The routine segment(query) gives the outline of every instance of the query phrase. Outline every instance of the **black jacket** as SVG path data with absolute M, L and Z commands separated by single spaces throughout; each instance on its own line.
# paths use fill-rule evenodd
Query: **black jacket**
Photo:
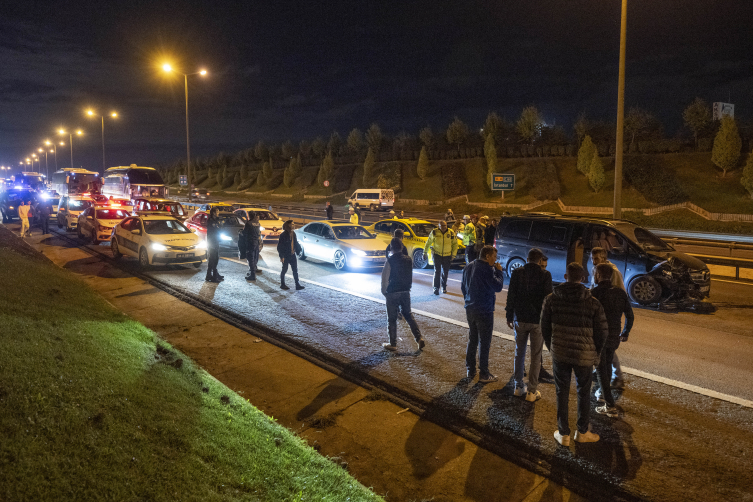
M 243 231 L 243 235 L 245 239 L 246 243 L 246 249 L 258 248 L 260 244 L 261 227 L 258 223 L 254 224 L 249 221 L 246 221 Z
M 387 260 L 383 269 L 382 276 L 382 293 L 385 294 L 410 291 L 412 286 L 413 266 L 412 259 L 401 253 L 390 255 Z
M 386 251 L 386 255 L 389 256 L 392 251 L 391 250 L 391 243 L 387 245 Z M 407 248 L 404 244 L 402 248 L 402 253 L 407 256 L 409 256 Z
M 297 239 L 295 232 L 282 231 L 277 247 L 279 257 L 283 259 L 289 258 L 293 256 L 293 249 L 291 249 L 291 238 L 292 240 L 295 254 L 301 254 L 302 249 Z
M 485 245 L 493 245 L 494 243 L 495 236 L 496 232 L 496 227 L 490 224 L 489 223 L 484 231 L 484 241 Z
M 328 220 L 334 219 L 333 218 L 334 209 L 332 205 L 330 205 L 326 207 L 326 215 Z
M 206 234 L 207 242 L 210 246 L 215 247 L 219 246 L 220 223 L 219 219 L 210 215 L 207 221 L 207 232 Z
M 598 300 L 603 306 L 609 329 L 609 337 L 628 336 L 633 324 L 634 318 L 633 310 L 626 292 L 619 288 L 614 287 L 610 281 L 601 281 L 591 292 L 592 296 Z M 624 330 L 622 327 L 622 316 L 624 313 L 626 320 Z
M 547 296 L 543 304 L 540 324 L 543 337 L 548 349 L 552 352 L 552 359 L 577 366 L 590 366 L 598 364 L 608 333 L 608 325 L 602 306 L 584 285 L 579 283 L 565 283 L 554 288 L 553 293 Z
M 542 304 L 546 296 L 552 293 L 552 280 L 551 273 L 542 269 L 537 263 L 527 263 L 526 265 L 513 271 L 510 280 L 507 297 L 506 310 L 507 321 L 512 322 L 516 320 L 523 323 L 539 324 L 541 315 Z

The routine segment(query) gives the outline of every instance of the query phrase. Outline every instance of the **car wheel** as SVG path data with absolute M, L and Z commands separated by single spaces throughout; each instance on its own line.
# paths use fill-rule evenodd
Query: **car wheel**
M 632 300 L 641 305 L 648 305 L 656 303 L 660 300 L 662 292 L 662 286 L 653 277 L 647 276 L 640 276 L 631 281 L 629 288 L 629 293 Z
M 81 231 L 81 228 L 79 227 L 77 227 L 77 235 L 78 239 L 83 241 L 85 238 Z
M 122 255 L 120 251 L 119 250 L 119 246 L 115 237 L 114 235 L 111 240 L 111 249 L 112 255 L 114 259 L 119 259 Z
M 63 229 L 63 225 L 61 224 L 59 219 L 57 219 L 56 222 L 57 222 L 57 226 L 59 229 Z
M 100 244 L 100 242 L 97 238 L 97 236 L 96 229 L 92 229 L 91 238 L 92 244 L 96 246 Z
M 305 261 L 307 258 L 306 253 L 305 255 L 305 251 L 302 247 L 301 250 L 301 252 L 299 256 L 297 257 L 301 260 Z
M 419 269 L 425 269 L 428 265 L 428 259 L 424 255 L 423 249 L 417 249 L 413 252 L 412 259 L 414 268 Z
M 346 267 L 347 263 L 346 255 L 343 251 L 339 250 L 335 252 L 334 259 L 334 265 L 337 270 L 342 270 Z
M 376 210 L 376 206 L 375 204 L 371 204 L 369 208 L 371 212 L 375 212 Z
M 146 249 L 142 247 L 140 250 L 139 255 L 139 265 L 143 268 L 147 268 L 149 265 L 148 253 L 147 253 Z
M 512 275 L 513 271 L 524 266 L 525 265 L 525 261 L 523 259 L 519 258 L 514 258 L 510 260 L 509 259 L 507 266 L 507 273 L 509 278 Z
M 193 262 L 193 267 L 196 268 L 200 268 L 201 266 L 201 262 L 195 262 L 194 264 Z

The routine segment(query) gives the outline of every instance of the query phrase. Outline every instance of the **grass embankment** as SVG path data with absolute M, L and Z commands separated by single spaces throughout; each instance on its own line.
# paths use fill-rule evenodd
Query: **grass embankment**
M 3 293 L 0 297 L 0 320 L 2 345 L 0 360 L 0 500 L 334 500 L 380 500 L 339 467 L 318 454 L 304 442 L 212 378 L 146 328 L 118 312 L 73 275 L 48 263 L 33 260 L 0 248 L 0 275 L 3 279 Z

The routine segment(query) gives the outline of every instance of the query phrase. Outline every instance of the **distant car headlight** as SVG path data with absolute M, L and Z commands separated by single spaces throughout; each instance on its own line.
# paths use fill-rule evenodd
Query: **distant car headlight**
M 196 246 L 197 249 L 206 249 L 207 247 L 207 243 L 205 240 L 201 240 Z
M 220 239 L 224 241 L 231 241 L 232 239 L 231 237 L 225 234 L 220 234 Z
M 362 250 L 357 249 L 353 249 L 352 252 L 357 256 L 362 256 L 362 257 L 366 256 L 366 252 Z
M 260 231 L 262 231 L 262 232 L 266 230 L 265 227 L 261 226 L 260 227 Z
M 167 249 L 168 248 L 164 245 L 159 243 L 152 243 L 151 246 L 154 251 L 166 251 Z

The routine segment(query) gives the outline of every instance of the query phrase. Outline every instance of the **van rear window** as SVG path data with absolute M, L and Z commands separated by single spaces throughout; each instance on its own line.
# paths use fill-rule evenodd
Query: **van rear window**
M 503 232 L 503 237 L 506 239 L 517 239 L 526 240 L 529 238 L 531 227 L 531 221 L 521 220 L 513 220 L 508 223 Z

